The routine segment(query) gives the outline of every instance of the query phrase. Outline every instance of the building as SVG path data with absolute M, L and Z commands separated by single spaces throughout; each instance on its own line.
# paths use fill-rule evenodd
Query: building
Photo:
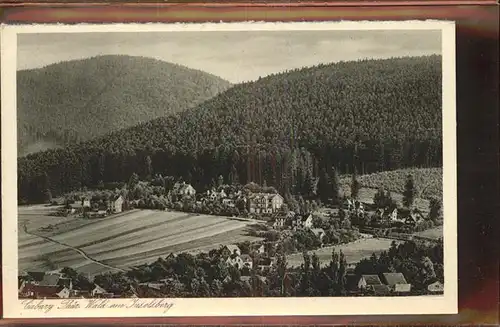
M 411 284 L 408 283 L 402 273 L 383 273 L 382 275 L 384 283 L 388 286 L 391 291 L 391 292 L 402 293 L 407 293 L 411 291 Z
M 172 191 L 173 193 L 174 194 L 180 197 L 189 196 L 194 196 L 196 195 L 196 191 L 190 184 L 183 182 L 179 182 L 181 183 L 175 183 Z
M 273 224 L 273 228 L 276 229 L 283 229 L 285 227 L 286 221 L 286 217 L 283 217 L 281 216 L 276 218 Z
M 435 281 L 437 282 L 432 283 L 427 286 L 427 290 L 431 293 L 436 294 L 440 294 L 444 293 L 444 284 L 439 281 Z
M 295 224 L 297 228 L 313 228 L 313 215 L 309 213 L 310 214 L 300 215 L 296 216 Z
M 221 253 L 222 257 L 228 257 L 234 254 L 235 254 L 239 256 L 241 255 L 241 251 L 240 248 L 236 245 L 232 244 L 230 245 L 226 245 L 221 249 Z
M 112 298 L 114 297 L 113 293 L 110 293 L 100 286 L 96 284 L 94 284 L 94 287 L 90 293 L 91 297 L 96 298 Z
M 377 285 L 382 285 L 382 283 L 380 279 L 377 275 L 362 275 L 358 282 L 358 289 L 363 290 L 372 288 L 372 286 Z
M 253 261 L 250 255 L 244 254 L 240 256 L 241 260 L 242 260 L 243 264 L 242 268 L 245 268 L 252 269 L 253 265 Z
M 251 193 L 247 198 L 247 204 L 249 213 L 266 214 L 271 214 L 279 211 L 284 203 L 284 198 L 280 194 L 264 193 Z
M 63 274 L 59 273 L 48 273 L 44 275 L 42 280 L 38 282 L 28 282 L 24 281 L 19 290 L 19 298 L 36 298 L 38 299 L 43 298 L 68 298 L 72 291 L 73 287 L 72 282 L 70 278 L 63 277 Z
M 235 203 L 234 199 L 228 198 L 223 198 L 222 200 L 222 204 L 229 207 L 235 207 Z
M 321 228 L 313 228 L 311 230 L 316 237 L 322 242 L 325 235 L 325 231 Z
M 242 269 L 244 266 L 244 262 L 242 258 L 237 254 L 232 254 L 226 259 L 226 263 L 239 269 Z
M 119 213 L 123 211 L 124 198 L 120 195 L 117 195 L 109 201 L 109 206 L 108 210 L 112 213 Z

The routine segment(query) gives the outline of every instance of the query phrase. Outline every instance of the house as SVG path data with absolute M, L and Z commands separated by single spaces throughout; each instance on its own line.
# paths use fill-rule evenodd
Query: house
M 222 248 L 221 253 L 222 257 L 228 257 L 233 254 L 235 254 L 239 256 L 241 255 L 241 251 L 239 247 L 236 245 L 232 244 L 230 245 L 226 245 Z
M 436 294 L 440 294 L 444 293 L 444 284 L 439 281 L 435 281 L 437 282 L 432 283 L 427 286 L 427 290 L 431 293 Z
M 109 201 L 108 206 L 108 210 L 112 213 L 119 213 L 123 211 L 124 198 L 120 195 L 117 195 Z
M 19 297 L 24 298 L 68 298 L 72 291 L 73 287 L 71 279 L 63 277 L 63 275 L 59 273 L 48 273 L 44 275 L 42 280 L 38 282 L 24 282 L 21 286 L 19 290 Z
M 90 208 L 91 206 L 91 200 L 89 198 L 85 197 L 83 199 L 82 197 L 81 203 L 81 207 L 86 208 Z
M 70 291 L 73 287 L 72 286 L 72 280 L 69 278 L 63 277 L 63 273 L 47 273 L 39 284 L 40 286 L 44 286 L 51 287 L 51 286 L 66 287 L 70 289 Z
M 196 195 L 196 191 L 191 185 L 184 182 L 180 182 L 182 183 L 175 183 L 172 191 L 174 194 L 180 197 L 189 196 L 194 196 Z
M 228 198 L 223 198 L 222 203 L 224 205 L 230 207 L 235 207 L 235 203 L 234 199 Z
M 54 286 L 43 286 L 37 285 L 30 283 L 26 283 L 19 293 L 19 297 L 21 298 L 50 299 L 56 299 L 60 298 L 58 294 L 64 287 Z
M 370 289 L 369 289 L 371 294 L 372 293 L 377 296 L 386 296 L 390 295 L 391 292 L 389 287 L 387 285 L 381 284 L 383 285 L 372 285 Z
M 311 230 L 316 237 L 322 242 L 325 235 L 325 231 L 321 228 L 313 228 Z
M 284 203 L 284 199 L 281 195 L 277 194 L 267 193 L 251 193 L 247 198 L 247 204 L 249 213 L 266 214 L 271 214 L 279 211 Z
M 242 268 L 246 268 L 251 269 L 253 268 L 253 261 L 250 255 L 244 254 L 239 257 L 241 258 L 243 265 L 242 263 Z
M 382 275 L 384 283 L 388 286 L 392 293 L 393 292 L 402 293 L 406 293 L 411 291 L 411 284 L 407 283 L 406 279 L 402 273 L 383 273 Z
M 404 219 L 405 224 L 414 226 L 420 223 L 424 218 L 422 214 L 416 208 L 409 213 L 408 214 L 405 220 Z
M 261 270 L 270 269 L 273 265 L 273 259 L 269 257 L 265 257 L 263 258 L 259 258 L 257 262 L 258 268 Z
M 286 221 L 286 217 L 283 217 L 281 216 L 276 218 L 273 224 L 273 228 L 276 229 L 283 229 L 285 226 Z
M 258 244 L 258 243 L 253 245 L 253 249 L 256 253 L 261 254 L 267 253 L 266 252 L 266 246 L 263 244 Z
M 96 298 L 113 298 L 114 296 L 114 294 L 107 291 L 103 288 L 100 286 L 96 284 L 94 284 L 94 287 L 90 293 L 91 297 Z
M 312 228 L 313 226 L 313 215 L 309 213 L 309 214 L 302 215 L 296 216 L 296 227 L 299 228 Z
M 241 269 L 244 267 L 244 263 L 241 257 L 237 254 L 232 254 L 226 259 L 226 263 L 239 269 Z
M 360 203 L 359 202 L 354 200 L 355 199 L 348 198 L 343 202 L 342 209 L 349 211 L 353 211 L 352 210 L 356 209 L 356 202 Z
M 364 289 L 368 289 L 375 285 L 382 285 L 382 283 L 380 279 L 377 275 L 362 275 L 358 282 L 358 289 L 362 290 Z
M 66 299 L 69 298 L 72 293 L 72 292 L 69 288 L 65 287 L 61 289 L 56 295 L 60 298 Z

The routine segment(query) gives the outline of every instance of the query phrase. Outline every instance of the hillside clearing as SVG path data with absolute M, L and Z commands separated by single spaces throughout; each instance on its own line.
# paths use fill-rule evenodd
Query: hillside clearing
M 363 238 L 356 241 L 345 244 L 327 247 L 308 252 L 311 254 L 316 253 L 322 265 L 326 265 L 330 262 L 333 248 L 337 252 L 342 251 L 346 257 L 347 263 L 356 263 L 365 258 L 369 258 L 374 253 L 378 255 L 382 252 L 389 249 L 393 241 L 392 239 L 378 238 Z M 303 262 L 303 256 L 301 253 L 298 253 L 287 256 L 287 262 L 289 267 L 299 267 Z
M 166 256 L 171 253 L 198 251 L 207 251 L 225 244 L 261 240 L 247 233 L 254 222 L 236 220 L 225 217 L 149 210 L 136 210 L 112 216 L 102 219 L 88 220 L 77 218 L 52 217 L 47 215 L 50 211 L 43 208 L 19 211 L 19 224 L 26 222 L 29 231 L 43 227 L 43 222 L 63 227 L 54 230 L 50 238 L 54 241 L 82 250 L 91 258 L 110 266 L 126 269 L 132 266 L 155 261 L 161 256 Z M 68 247 L 26 233 L 19 227 L 19 269 L 24 270 L 51 270 L 68 266 L 84 273 L 94 275 L 108 270 L 91 261 Z

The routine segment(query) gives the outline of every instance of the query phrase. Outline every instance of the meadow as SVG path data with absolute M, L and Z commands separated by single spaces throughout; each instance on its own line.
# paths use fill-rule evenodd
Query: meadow
M 255 241 L 260 239 L 248 235 L 252 222 L 237 220 L 225 217 L 177 212 L 146 210 L 135 210 L 99 219 L 67 218 L 49 216 L 50 210 L 43 207 L 36 208 L 20 208 L 19 213 L 19 270 L 53 270 L 68 266 L 80 272 L 92 275 L 112 270 L 125 270 L 131 267 L 152 262 L 171 253 L 207 251 L 224 245 L 246 241 Z M 26 233 L 22 226 L 25 222 L 28 233 L 35 233 L 41 236 L 34 236 Z M 43 228 L 49 225 L 53 225 L 49 233 Z
M 322 266 L 330 264 L 332 251 L 334 248 L 336 252 L 342 251 L 346 257 L 347 264 L 354 264 L 365 258 L 369 258 L 374 253 L 378 255 L 382 252 L 388 250 L 393 240 L 384 238 L 362 238 L 356 241 L 344 244 L 333 246 L 325 247 L 308 252 L 312 255 L 314 252 L 318 257 Z M 296 253 L 287 256 L 287 263 L 289 267 L 299 267 L 303 262 L 303 257 L 302 253 Z
M 401 169 L 357 176 L 361 185 L 365 188 L 377 189 L 382 187 L 386 190 L 396 193 L 403 194 L 407 176 L 412 174 L 418 194 L 418 197 L 422 199 L 442 198 L 442 185 L 443 181 L 442 172 L 442 168 L 413 168 L 409 169 Z M 351 182 L 351 176 L 345 176 L 341 178 L 341 182 L 343 189 L 347 191 Z

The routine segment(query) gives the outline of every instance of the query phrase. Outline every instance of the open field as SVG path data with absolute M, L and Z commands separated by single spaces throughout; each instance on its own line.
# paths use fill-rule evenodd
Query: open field
M 431 239 L 436 239 L 443 238 L 443 226 L 437 226 L 437 227 L 420 232 L 414 234 L 417 236 L 426 238 Z
M 333 248 L 337 252 L 342 251 L 346 257 L 347 263 L 356 263 L 365 258 L 369 258 L 374 253 L 378 254 L 389 249 L 392 241 L 392 239 L 378 238 L 363 238 L 350 243 L 334 246 L 326 247 L 316 250 L 310 252 L 310 254 L 315 253 L 319 258 L 322 265 L 327 265 L 331 260 L 331 256 Z M 287 262 L 289 267 L 299 267 L 303 262 L 303 257 L 301 253 L 298 253 L 287 256 Z
M 254 241 L 260 239 L 247 234 L 253 222 L 237 220 L 224 217 L 176 212 L 145 210 L 136 210 L 100 219 L 89 220 L 77 218 L 52 217 L 47 215 L 50 211 L 42 207 L 28 209 L 22 207 L 19 212 L 19 268 L 23 270 L 50 270 L 68 266 L 91 275 L 113 269 L 102 265 L 114 267 L 118 269 L 126 269 L 132 266 L 155 261 L 158 257 L 167 255 L 172 252 L 194 252 L 208 250 L 222 245 L 246 241 Z M 36 229 L 50 224 L 57 227 L 49 233 L 43 233 Z M 25 221 L 28 232 L 51 238 L 55 242 L 25 233 L 22 226 Z M 88 258 L 76 251 L 81 250 Z
M 427 212 L 429 204 L 429 199 L 434 197 L 440 199 L 442 198 L 442 168 L 413 168 L 411 169 L 402 169 L 358 176 L 358 180 L 362 186 L 359 195 L 361 201 L 369 203 L 373 203 L 373 197 L 378 189 L 382 187 L 386 190 L 390 191 L 393 198 L 397 203 L 401 203 L 406 177 L 410 174 L 413 176 L 418 194 L 414 204 L 421 210 Z M 341 179 L 342 192 L 348 196 L 350 192 L 351 176 L 343 176 Z

